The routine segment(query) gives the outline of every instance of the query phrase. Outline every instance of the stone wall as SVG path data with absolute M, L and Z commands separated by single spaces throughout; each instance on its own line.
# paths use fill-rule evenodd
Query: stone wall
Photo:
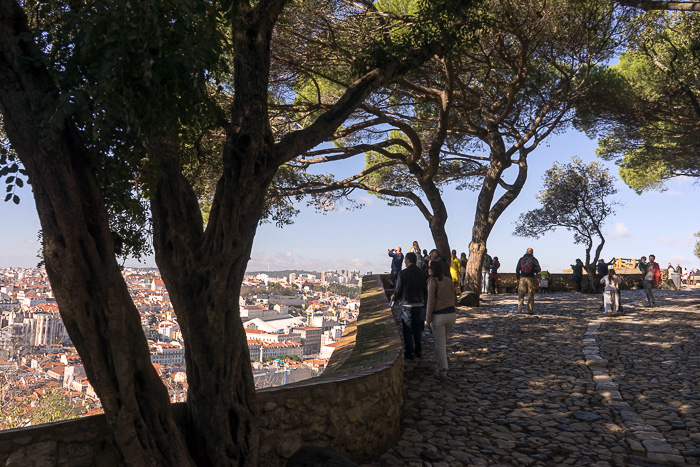
M 363 281 L 360 314 L 356 327 L 347 328 L 325 372 L 320 377 L 285 386 L 284 389 L 272 388 L 259 391 L 259 404 L 262 415 L 260 453 L 261 465 L 280 466 L 300 447 L 307 444 L 330 447 L 357 462 L 383 452 L 399 440 L 402 399 L 403 361 L 401 357 L 401 343 L 393 316 L 390 311 L 380 276 L 364 276 Z
M 291 455 L 301 446 L 312 445 L 329 447 L 358 462 L 381 453 L 397 442 L 400 432 L 400 415 L 402 400 L 403 361 L 401 357 L 401 343 L 380 276 L 366 276 L 363 280 L 360 316 L 356 325 L 347 328 L 325 371 L 320 377 L 277 388 L 270 388 L 258 391 L 261 430 L 260 465 L 283 466 Z M 99 415 L 74 420 L 21 429 L 0 431 L 0 466 L 37 466 L 42 465 L 63 466 L 120 465 L 120 456 L 114 444 L 105 417 Z M 175 411 L 182 411 L 182 405 L 177 405 Z
M 621 290 L 643 288 L 641 272 L 634 270 L 627 271 L 623 269 L 619 269 L 615 272 L 621 277 L 622 281 Z M 554 292 L 571 292 L 575 291 L 575 284 L 571 279 L 572 273 L 552 273 L 551 287 Z M 499 281 L 503 286 L 510 287 L 516 285 L 516 278 L 515 273 L 499 273 Z M 676 289 L 669 280 L 667 270 L 661 269 L 661 281 L 658 287 L 665 289 Z M 588 282 L 588 275 L 584 272 L 582 283 L 584 290 Z

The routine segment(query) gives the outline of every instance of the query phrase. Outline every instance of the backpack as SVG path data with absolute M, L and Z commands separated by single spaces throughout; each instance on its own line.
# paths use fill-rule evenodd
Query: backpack
M 534 272 L 534 265 L 533 258 L 531 257 L 523 257 L 522 259 L 521 257 L 520 267 L 521 265 L 520 270 L 521 274 L 533 274 Z

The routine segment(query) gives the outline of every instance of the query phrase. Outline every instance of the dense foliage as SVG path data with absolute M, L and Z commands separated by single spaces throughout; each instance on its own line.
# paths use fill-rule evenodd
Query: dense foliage
M 631 187 L 640 193 L 651 189 L 663 189 L 665 180 L 678 176 L 700 177 L 700 17 L 697 13 L 674 12 L 650 12 L 639 15 L 630 21 L 627 46 L 618 63 L 598 76 L 598 97 L 582 104 L 579 109 L 580 126 L 592 134 L 600 134 L 598 154 L 608 160 L 615 160 L 620 166 L 620 177 Z

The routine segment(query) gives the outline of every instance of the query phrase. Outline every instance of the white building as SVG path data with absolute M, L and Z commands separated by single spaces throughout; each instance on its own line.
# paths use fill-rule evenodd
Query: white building
M 152 363 L 163 365 L 185 365 L 185 350 L 183 346 L 177 342 L 171 342 L 169 343 L 157 343 L 150 346 L 151 360 Z
M 303 348 L 301 344 L 293 341 L 279 342 L 265 342 L 258 340 L 248 340 L 249 351 L 251 360 L 265 361 L 266 359 L 273 358 L 278 358 L 284 356 L 295 356 L 302 357 Z
M 321 346 L 321 349 L 319 354 L 319 358 L 322 359 L 329 359 L 331 356 L 337 345 L 337 341 L 333 341 L 325 344 Z

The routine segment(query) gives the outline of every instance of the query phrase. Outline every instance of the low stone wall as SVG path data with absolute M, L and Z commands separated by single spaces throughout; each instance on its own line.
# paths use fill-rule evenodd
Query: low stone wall
M 288 385 L 283 389 L 271 388 L 258 391 L 261 416 L 260 465 L 281 466 L 300 447 L 307 444 L 329 447 L 358 462 L 383 452 L 398 441 L 400 433 L 400 417 L 402 402 L 403 361 L 401 357 L 401 343 L 393 316 L 390 311 L 380 276 L 364 276 L 363 281 L 360 315 L 356 327 L 347 329 L 333 354 L 327 369 L 320 377 Z
M 554 292 L 571 292 L 575 291 L 575 284 L 572 280 L 572 274 L 556 273 L 551 273 L 551 287 Z M 642 280 L 642 276 L 639 271 L 631 270 L 628 272 L 625 270 L 616 270 L 616 272 L 622 280 L 621 290 L 643 288 Z M 517 285 L 515 273 L 499 273 L 499 283 L 510 289 Z M 661 281 L 658 287 L 664 289 L 675 289 L 675 286 L 669 281 L 667 269 L 661 269 Z M 588 282 L 588 275 L 584 273 L 581 287 L 585 288 Z M 516 290 L 508 290 L 513 292 Z
M 347 328 L 324 373 L 319 377 L 285 386 L 260 390 L 257 395 L 260 412 L 260 466 L 283 466 L 291 455 L 301 446 L 310 445 L 329 447 L 358 462 L 381 453 L 396 443 L 400 434 L 400 416 L 402 401 L 403 361 L 401 357 L 401 343 L 380 276 L 364 276 L 360 316 L 356 325 Z M 21 429 L 0 431 L 0 465 L 11 466 L 73 466 L 120 465 L 120 456 L 113 442 L 105 417 L 99 415 L 74 420 Z M 183 410 L 180 404 L 175 410 Z

